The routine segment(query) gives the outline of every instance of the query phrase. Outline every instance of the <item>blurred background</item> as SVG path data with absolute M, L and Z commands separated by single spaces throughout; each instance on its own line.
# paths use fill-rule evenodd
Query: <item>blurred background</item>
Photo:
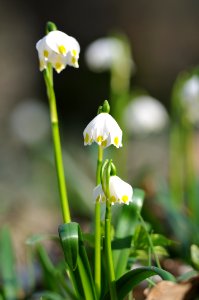
M 44 36 L 46 22 L 50 20 L 56 23 L 58 29 L 76 38 L 80 42 L 81 50 L 78 70 L 68 67 L 60 75 L 55 74 L 55 86 L 66 170 L 66 177 L 69 187 L 70 204 L 72 208 L 74 219 L 89 220 L 93 209 L 92 190 L 95 180 L 96 146 L 84 148 L 82 134 L 85 127 L 95 115 L 98 107 L 106 99 L 114 99 L 114 87 L 111 80 L 115 73 L 110 69 L 96 70 L 89 61 L 88 46 L 97 39 L 114 35 L 124 37 L 130 53 L 124 55 L 131 57 L 131 71 L 123 70 L 121 64 L 120 73 L 128 72 L 128 100 L 125 105 L 128 109 L 120 112 L 128 122 L 123 122 L 128 134 L 126 152 L 118 151 L 124 159 L 127 172 L 121 170 L 132 184 L 144 188 L 147 193 L 145 216 L 157 226 L 157 230 L 161 230 L 162 223 L 166 220 L 166 231 L 172 234 L 171 226 L 167 220 L 167 212 L 156 202 L 157 182 L 165 184 L 170 177 L 169 164 L 170 135 L 172 112 L 172 94 L 174 83 L 179 73 L 197 66 L 199 59 L 199 2 L 195 0 L 170 0 L 166 1 L 126 0 L 122 2 L 117 0 L 87 1 L 0 1 L 0 64 L 1 68 L 0 85 L 0 197 L 0 225 L 9 224 L 12 231 L 14 241 L 20 254 L 25 238 L 33 233 L 48 232 L 56 232 L 61 221 L 56 178 L 54 167 L 48 105 L 42 73 L 38 70 L 38 59 L 35 43 Z M 197 126 L 194 126 L 194 149 L 193 154 L 195 165 L 198 166 L 198 149 Z M 141 106 L 128 106 L 137 95 L 147 97 Z M 147 122 L 145 127 L 137 118 L 137 112 Z M 151 216 L 152 204 L 156 209 Z M 115 117 L 122 118 L 115 110 Z M 150 122 L 158 119 L 157 124 Z M 156 112 L 156 103 L 160 113 Z M 159 224 L 154 218 L 159 217 Z

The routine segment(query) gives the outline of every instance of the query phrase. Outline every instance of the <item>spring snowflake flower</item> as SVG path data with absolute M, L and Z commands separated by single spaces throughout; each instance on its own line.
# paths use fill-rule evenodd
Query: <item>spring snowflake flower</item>
M 122 131 L 119 126 L 115 120 L 110 114 L 104 112 L 99 114 L 88 124 L 83 133 L 84 139 L 84 145 L 90 145 L 94 142 L 95 142 L 99 145 L 103 146 L 105 148 L 111 145 L 112 144 L 117 147 L 117 148 L 122 147 Z
M 116 203 L 129 205 L 130 202 L 132 202 L 133 194 L 133 190 L 131 186 L 132 185 L 130 185 L 118 177 L 118 176 L 115 175 L 110 177 L 109 185 L 109 189 L 110 195 L 109 200 L 113 206 Z M 106 201 L 106 197 L 102 188 L 102 187 L 101 183 L 100 185 L 96 186 L 93 191 L 93 195 L 94 201 L 99 201 L 104 202 Z
M 182 89 L 181 94 L 182 103 L 186 112 L 186 115 L 189 121 L 193 124 L 198 125 L 199 123 L 199 78 L 197 75 L 193 75 L 191 78 L 186 81 Z
M 165 108 L 159 101 L 152 97 L 147 95 L 143 95 L 135 98 L 129 103 L 124 112 L 124 122 L 128 131 L 137 134 L 143 134 L 143 135 L 160 132 L 166 128 L 169 122 L 168 114 Z
M 132 58 L 129 58 L 126 52 L 126 45 L 121 39 L 114 37 L 106 37 L 104 38 L 100 38 L 91 43 L 87 48 L 85 52 L 85 59 L 87 64 L 90 69 L 91 70 L 95 72 L 101 72 L 106 71 L 112 68 L 114 64 L 115 65 L 119 65 L 121 71 L 121 68 L 124 63 L 124 61 L 130 65 L 133 72 L 135 69 L 135 64 Z
M 51 63 L 54 69 L 59 73 L 68 65 L 78 68 L 79 67 L 78 62 L 80 48 L 79 44 L 76 39 L 60 31 L 56 30 L 50 32 L 44 37 L 37 42 L 36 47 L 38 53 L 40 65 L 40 71 L 46 69 L 48 63 Z

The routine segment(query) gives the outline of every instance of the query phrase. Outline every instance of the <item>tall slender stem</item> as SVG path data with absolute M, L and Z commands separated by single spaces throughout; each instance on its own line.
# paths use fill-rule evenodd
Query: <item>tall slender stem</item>
M 100 175 L 101 169 L 103 158 L 103 150 L 102 146 L 98 146 L 98 158 L 97 163 L 96 178 L 96 183 L 97 185 L 101 183 L 101 180 Z
M 60 198 L 62 213 L 64 222 L 67 223 L 71 221 L 69 207 L 68 202 L 67 191 L 65 182 L 65 178 L 63 164 L 61 145 L 60 138 L 59 129 L 59 125 L 57 112 L 56 101 L 55 95 L 53 87 L 53 82 L 51 70 L 48 69 L 43 71 L 46 85 L 47 93 L 48 96 L 50 109 L 51 123 L 53 139 L 56 168 L 57 173 L 58 183 Z
M 95 283 L 98 296 L 100 297 L 101 289 L 101 223 L 101 217 L 100 202 L 96 202 L 95 207 Z M 100 145 L 98 148 L 98 157 L 96 175 L 96 183 L 97 185 L 100 184 L 101 179 L 100 178 L 100 174 L 103 157 L 103 149 Z
M 105 226 L 105 248 L 106 260 L 108 277 L 111 300 L 117 300 L 117 295 L 116 291 L 115 278 L 114 268 L 112 255 L 111 242 L 111 205 L 107 199 L 106 203 L 106 207 Z

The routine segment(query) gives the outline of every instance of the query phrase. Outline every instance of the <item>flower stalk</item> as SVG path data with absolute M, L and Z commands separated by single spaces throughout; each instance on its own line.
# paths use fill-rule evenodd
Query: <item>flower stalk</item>
M 98 201 L 96 201 L 95 206 L 95 283 L 98 296 L 100 296 L 101 290 L 101 211 L 100 202 Z M 96 179 L 96 183 L 97 185 L 100 184 L 101 178 L 100 180 L 100 175 L 103 158 L 103 150 L 102 146 L 98 146 L 98 159 L 97 164 Z
M 111 298 L 111 300 L 117 300 L 116 286 L 115 283 L 115 274 L 113 261 L 111 243 L 111 208 L 110 193 L 110 189 L 109 187 L 111 174 L 112 168 L 115 173 L 115 167 L 112 162 L 112 160 L 108 160 L 104 162 L 104 165 L 102 169 L 101 178 L 102 184 L 106 198 L 106 204 L 105 225 L 105 255 L 107 267 L 108 279 Z
M 111 205 L 107 198 L 106 204 L 106 208 L 105 225 L 105 251 L 107 267 L 108 277 L 111 300 L 117 300 L 117 295 L 116 291 L 115 278 L 114 268 L 112 255 L 111 242 Z
M 70 213 L 69 208 L 68 202 L 67 191 L 65 181 L 64 169 L 63 164 L 61 145 L 59 130 L 59 125 L 57 111 L 56 103 L 56 99 L 53 86 L 52 67 L 48 65 L 48 68 L 43 71 L 45 83 L 46 84 L 47 94 L 49 102 L 50 110 L 50 115 L 52 131 L 53 138 L 54 150 L 55 159 L 59 190 L 61 206 L 64 223 L 67 223 L 71 221 Z

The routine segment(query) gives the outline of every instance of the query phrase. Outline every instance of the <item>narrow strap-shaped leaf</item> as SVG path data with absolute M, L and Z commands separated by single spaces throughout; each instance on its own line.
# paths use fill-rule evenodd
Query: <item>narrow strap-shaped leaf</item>
M 122 209 L 121 213 L 118 217 L 117 227 L 116 230 L 116 235 L 115 233 L 116 238 L 115 245 L 120 244 L 122 248 L 122 243 L 124 246 L 128 238 L 128 243 L 126 243 L 126 248 L 124 249 L 113 250 L 113 260 L 115 264 L 115 274 L 116 278 L 119 278 L 125 272 L 129 255 L 130 251 L 130 247 L 133 234 L 138 220 L 137 211 L 139 211 L 140 213 L 143 204 L 144 198 L 144 191 L 140 189 L 134 189 L 133 200 L 133 202 L 128 205 L 124 205 Z
M 43 291 L 43 292 L 35 294 L 35 295 L 37 299 L 46 300 L 65 300 L 65 298 L 64 298 L 58 294 L 53 292 L 47 291 Z
M 26 243 L 27 245 L 31 245 L 32 246 L 42 242 L 46 240 L 52 240 L 59 241 L 59 239 L 58 235 L 48 234 L 36 234 L 31 236 L 26 239 Z
M 72 299 L 77 300 L 77 299 L 73 292 L 69 287 L 66 282 L 66 280 L 64 276 L 52 263 L 44 247 L 40 244 L 38 245 L 37 246 L 37 252 L 38 256 L 43 272 L 44 279 L 46 288 L 49 289 L 55 293 L 60 293 L 62 295 L 66 295 L 66 292 L 69 296 L 70 294 L 70 299 Z
M 170 273 L 162 269 L 155 267 L 142 267 L 130 271 L 125 274 L 116 281 L 116 283 L 117 295 L 119 300 L 123 300 L 128 293 L 137 285 L 141 282 L 149 277 L 156 275 L 158 275 L 164 280 L 171 281 L 175 282 L 176 280 L 174 276 Z M 109 300 L 110 296 L 109 291 L 102 300 Z
M 58 230 L 62 246 L 64 253 L 65 259 L 69 267 L 73 270 L 75 270 L 77 266 L 77 261 L 79 253 L 79 227 L 78 223 L 73 222 L 65 224 L 61 225 L 60 225 Z
M 72 275 L 74 280 L 76 283 L 76 290 L 78 287 L 81 296 L 81 289 L 83 288 L 85 299 L 88 300 L 92 299 L 95 300 L 96 298 L 96 292 L 92 275 L 85 247 L 82 233 L 79 224 L 74 222 L 70 222 L 59 226 L 59 229 L 58 229 L 61 242 L 65 257 L 66 262 L 69 267 L 73 273 Z
M 3 284 L 2 288 L 4 297 L 5 300 L 13 300 L 18 298 L 18 294 L 19 288 L 17 280 L 16 272 L 15 267 L 15 259 L 13 247 L 9 230 L 9 229 L 5 227 L 1 230 L 0 235 L 0 276 L 2 279 L 2 284 Z

